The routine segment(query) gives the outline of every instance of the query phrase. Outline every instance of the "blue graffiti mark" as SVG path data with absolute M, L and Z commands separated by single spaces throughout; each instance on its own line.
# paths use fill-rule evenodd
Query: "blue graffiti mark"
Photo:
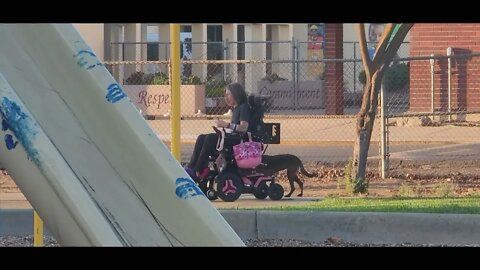
M 30 159 L 38 166 L 40 166 L 40 163 L 38 150 L 35 149 L 33 145 L 33 140 L 38 132 L 33 129 L 32 125 L 32 121 L 27 114 L 21 111 L 20 107 L 13 101 L 12 101 L 6 97 L 3 97 L 0 108 L 0 111 L 2 119 L 2 129 L 4 126 L 4 121 L 10 130 L 14 133 L 16 137 L 24 147 Z M 7 144 L 7 149 L 9 146 L 16 146 L 16 143 L 12 144 L 13 142 L 13 138 L 11 138 L 12 141 L 5 136 L 5 140 Z
M 202 191 L 200 189 L 191 179 L 185 178 L 178 178 L 176 181 L 176 195 L 180 198 L 185 199 L 199 195 L 204 195 Z
M 116 83 L 112 83 L 107 87 L 108 92 L 106 96 L 107 101 L 114 103 L 126 97 L 126 95 L 123 91 L 120 85 Z
M 18 141 L 14 141 L 13 136 L 9 134 L 6 134 L 5 137 L 4 137 L 7 149 L 10 150 L 14 149 L 18 143 Z
M 5 131 L 9 129 L 8 123 L 4 120 L 2 118 L 2 124 L 1 122 L 2 128 L 2 130 Z
M 97 66 L 103 66 L 103 65 L 98 59 L 96 55 L 92 51 L 88 50 L 80 50 L 75 56 L 77 59 L 77 63 L 79 66 L 88 70 L 93 68 Z

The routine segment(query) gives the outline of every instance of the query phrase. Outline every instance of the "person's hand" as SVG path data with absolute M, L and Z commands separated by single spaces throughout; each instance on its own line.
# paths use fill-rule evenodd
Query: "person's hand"
M 229 123 L 222 120 L 217 119 L 215 122 L 216 127 L 223 128 L 227 128 Z

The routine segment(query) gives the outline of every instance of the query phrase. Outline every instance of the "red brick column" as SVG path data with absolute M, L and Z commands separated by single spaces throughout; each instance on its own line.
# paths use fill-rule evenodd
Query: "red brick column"
M 325 79 L 324 96 L 325 112 L 329 115 L 343 115 L 343 63 L 339 62 L 327 62 L 325 68 Z M 327 59 L 343 59 L 343 24 L 331 24 L 327 23 L 325 26 L 325 37 L 326 45 L 324 57 Z

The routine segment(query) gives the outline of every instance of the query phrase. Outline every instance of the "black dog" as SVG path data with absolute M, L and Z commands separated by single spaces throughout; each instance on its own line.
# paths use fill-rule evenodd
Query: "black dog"
M 290 192 L 284 197 L 290 197 L 295 190 L 294 183 L 296 181 L 301 190 L 300 194 L 298 196 L 303 196 L 303 182 L 299 179 L 297 175 L 299 171 L 304 175 L 308 177 L 313 177 L 319 175 L 316 173 L 308 173 L 305 169 L 301 160 L 297 156 L 289 154 L 283 154 L 281 155 L 273 155 L 275 156 L 264 155 L 262 158 L 262 164 L 256 168 L 256 172 L 266 175 L 270 176 L 277 172 L 282 170 L 287 169 L 287 175 L 290 185 Z

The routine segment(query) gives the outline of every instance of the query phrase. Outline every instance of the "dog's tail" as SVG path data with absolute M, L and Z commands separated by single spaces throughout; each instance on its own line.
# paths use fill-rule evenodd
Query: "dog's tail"
M 301 164 L 300 162 L 300 170 L 302 174 L 308 177 L 314 177 L 318 176 L 318 173 L 315 172 L 311 173 L 307 172 L 304 167 L 302 162 Z

